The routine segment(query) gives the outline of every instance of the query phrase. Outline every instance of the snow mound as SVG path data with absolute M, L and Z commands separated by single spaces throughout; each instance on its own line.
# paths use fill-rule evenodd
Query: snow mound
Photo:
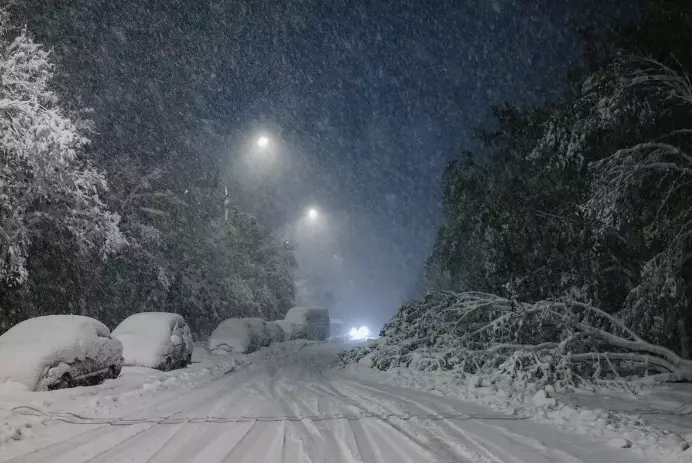
M 169 369 L 173 366 L 183 366 L 187 364 L 193 349 L 193 341 L 191 332 L 183 317 L 178 314 L 163 312 L 146 312 L 132 315 L 126 319 L 112 332 L 112 336 L 120 340 L 123 346 L 124 365 L 164 369 Z
M 0 337 L 0 382 L 18 382 L 32 390 L 46 389 L 58 383 L 63 375 L 67 373 L 73 377 L 87 375 L 96 371 L 112 369 L 119 372 L 122 365 L 122 346 L 120 341 L 111 338 L 108 328 L 100 322 L 88 317 L 73 315 L 51 315 L 29 319 L 14 326 Z
M 267 322 L 266 325 L 271 343 L 283 342 L 286 339 L 284 330 L 282 328 L 277 322 Z
M 294 307 L 287 312 L 284 320 L 298 326 L 298 330 L 304 332 L 303 339 L 323 341 L 326 340 L 330 333 L 330 322 L 328 310 L 323 308 L 303 307 Z
M 257 318 L 233 318 L 223 321 L 212 333 L 208 342 L 208 347 L 209 351 L 222 352 L 251 353 L 262 347 L 267 346 L 271 343 L 270 333 L 264 320 Z

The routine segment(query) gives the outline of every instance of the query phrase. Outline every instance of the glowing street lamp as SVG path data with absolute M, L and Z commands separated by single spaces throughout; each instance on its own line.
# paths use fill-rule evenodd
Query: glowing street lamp
M 311 221 L 315 221 L 317 219 L 318 215 L 318 211 L 314 208 L 310 208 L 308 211 L 308 217 Z
M 266 148 L 269 144 L 270 141 L 268 137 L 266 136 L 259 136 L 257 140 L 257 146 L 260 148 Z

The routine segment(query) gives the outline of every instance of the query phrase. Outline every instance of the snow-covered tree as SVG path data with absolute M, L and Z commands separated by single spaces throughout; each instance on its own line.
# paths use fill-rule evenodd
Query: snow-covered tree
M 26 283 L 30 276 L 27 264 L 33 244 L 40 240 L 56 244 L 69 243 L 75 259 L 88 259 L 95 255 L 104 258 L 116 251 L 123 245 L 124 239 L 118 227 L 119 216 L 108 210 L 100 195 L 109 188 L 105 178 L 89 161 L 85 151 L 89 141 L 83 134 L 86 124 L 61 108 L 57 96 L 50 87 L 54 71 L 48 51 L 32 40 L 26 30 L 22 30 L 17 37 L 9 38 L 6 18 L 3 14 L 0 28 L 0 284 L 6 287 L 15 287 Z
M 649 60 L 638 60 L 634 69 L 623 79 L 625 84 L 642 92 L 658 117 L 649 125 L 656 128 L 655 137 L 617 150 L 591 166 L 594 177 L 593 193 L 586 207 L 603 228 L 621 233 L 634 222 L 642 226 L 646 260 L 641 269 L 641 281 L 629 294 L 623 315 L 629 324 L 649 338 L 673 347 L 678 347 L 690 356 L 688 332 L 692 329 L 692 312 L 688 306 L 692 289 L 692 207 L 688 199 L 692 193 L 692 131 L 689 127 L 692 122 L 692 85 L 685 74 L 662 63 Z M 678 343 L 680 338 L 687 338 L 681 347 Z

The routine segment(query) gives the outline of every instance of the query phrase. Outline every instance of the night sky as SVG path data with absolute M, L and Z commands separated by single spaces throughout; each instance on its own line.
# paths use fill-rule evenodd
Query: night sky
M 507 101 L 525 106 L 560 98 L 568 71 L 580 60 L 579 27 L 604 28 L 636 13 L 632 2 L 617 0 L 490 0 L 401 2 L 397 1 L 230 1 L 212 0 L 62 1 L 30 0 L 16 7 L 38 39 L 54 47 L 64 84 L 80 103 L 94 108 L 98 132 L 96 146 L 139 153 L 148 163 L 168 166 L 180 190 L 218 168 L 219 159 L 238 159 L 256 133 L 266 132 L 276 144 L 274 155 L 281 158 L 272 169 L 288 229 L 298 240 L 302 271 L 323 291 L 333 291 L 339 302 L 337 316 L 375 325 L 387 320 L 413 292 L 441 220 L 441 177 L 445 164 L 473 146 L 472 131 L 488 122 L 490 105 Z M 320 209 L 321 229 L 300 232 L 300 221 L 309 205 Z M 232 172 L 236 163 L 223 161 Z

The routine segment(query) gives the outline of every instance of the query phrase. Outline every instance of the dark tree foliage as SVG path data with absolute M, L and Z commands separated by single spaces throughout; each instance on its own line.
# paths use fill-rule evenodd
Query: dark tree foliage
M 221 320 L 234 316 L 257 316 L 269 319 L 281 318 L 293 304 L 295 290 L 293 275 L 296 262 L 290 245 L 278 239 L 256 217 L 270 223 L 273 196 L 266 194 L 261 207 L 246 214 L 235 206 L 253 204 L 247 192 L 224 189 L 223 163 L 214 151 L 223 144 L 222 131 L 201 117 L 192 125 L 171 101 L 152 91 L 143 92 L 117 85 L 132 106 L 127 109 L 143 118 L 137 133 L 123 133 L 116 121 L 103 120 L 108 99 L 96 95 L 109 79 L 130 83 L 132 73 L 143 79 L 167 66 L 165 59 L 153 63 L 143 60 L 144 69 L 128 69 L 124 76 L 102 72 L 104 56 L 85 61 L 94 69 L 93 81 L 76 79 L 67 71 L 84 59 L 81 48 L 89 48 L 88 36 L 97 40 L 103 32 L 88 29 L 90 15 L 105 11 L 79 2 L 11 2 L 9 18 L 0 10 L 0 152 L 3 159 L 0 208 L 0 334 L 23 319 L 46 314 L 80 314 L 95 317 L 113 328 L 129 314 L 145 311 L 165 311 L 183 314 L 197 335 L 208 334 Z M 17 26 L 30 17 L 43 24 L 42 39 L 56 39 L 52 34 L 69 31 L 66 50 L 58 48 L 52 55 L 32 41 L 31 34 Z M 159 137 L 158 124 L 164 119 L 169 123 L 181 123 L 178 140 Z M 91 124 L 83 120 L 79 107 L 84 100 L 96 105 Z M 180 118 L 161 118 L 164 112 L 179 114 Z M 79 25 L 75 30 L 65 26 L 65 21 Z M 148 10 L 147 2 L 138 3 L 143 12 Z M 118 13 L 103 2 L 108 14 Z
M 629 325 L 653 342 L 663 343 L 689 357 L 692 310 L 689 302 L 692 289 L 692 183 L 689 152 L 692 121 L 692 91 L 687 77 L 692 70 L 692 55 L 688 45 L 692 39 L 692 7 L 686 2 L 667 0 L 648 1 L 641 22 L 621 29 L 607 46 L 591 46 L 599 55 L 573 76 L 576 81 L 561 104 L 527 111 L 510 107 L 493 108 L 496 129 L 479 133 L 479 148 L 448 167 L 443 180 L 445 220 L 426 267 L 427 287 L 433 289 L 488 291 L 534 302 L 546 298 L 569 298 L 585 301 L 621 316 Z

